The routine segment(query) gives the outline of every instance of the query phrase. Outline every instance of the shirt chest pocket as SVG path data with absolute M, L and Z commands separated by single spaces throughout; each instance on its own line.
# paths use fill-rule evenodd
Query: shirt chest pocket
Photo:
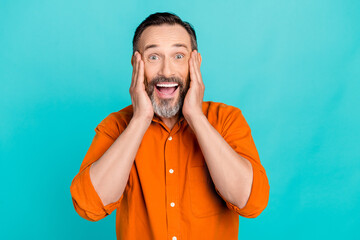
M 213 183 L 209 172 L 206 166 L 197 166 L 195 167 L 190 167 L 189 170 L 190 194 L 191 208 L 194 215 L 198 217 L 206 217 L 220 213 L 227 209 L 226 204 L 218 194 L 216 193 L 214 184 Z

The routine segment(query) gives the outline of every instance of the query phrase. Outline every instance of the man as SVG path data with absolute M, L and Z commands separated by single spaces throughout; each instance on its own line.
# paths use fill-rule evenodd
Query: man
M 250 218 L 258 216 L 268 204 L 269 186 L 265 171 L 260 162 L 258 154 L 251 136 L 250 129 L 238 108 L 215 102 L 203 102 L 204 86 L 200 70 L 202 58 L 198 52 L 195 31 L 188 23 L 182 21 L 178 16 L 167 13 L 157 13 L 151 15 L 141 23 L 136 30 L 133 42 L 133 55 L 131 61 L 133 68 L 132 80 L 130 90 L 132 105 L 109 115 L 95 128 L 96 134 L 77 175 L 71 184 L 71 193 L 76 211 L 84 218 L 95 222 L 117 209 L 116 226 L 118 239 L 238 239 L 239 215 Z

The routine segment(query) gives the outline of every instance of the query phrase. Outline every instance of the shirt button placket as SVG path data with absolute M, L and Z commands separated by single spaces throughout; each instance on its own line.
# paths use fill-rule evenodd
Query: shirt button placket
M 170 174 L 171 174 L 175 171 L 173 169 L 169 169 Z M 172 136 L 169 136 L 168 139 L 170 142 L 172 140 Z
M 169 187 L 168 191 L 168 199 L 171 201 L 168 206 L 170 207 L 169 212 L 170 215 L 168 219 L 169 223 L 168 227 L 170 227 L 168 231 L 173 233 L 174 235 L 173 236 L 169 236 L 171 240 L 176 240 L 179 238 L 174 234 L 176 234 L 178 230 L 179 230 L 177 225 L 178 217 L 179 217 L 176 209 L 175 208 L 176 205 L 175 202 L 177 199 L 177 191 L 176 186 L 177 182 L 176 177 L 174 174 L 174 169 L 172 168 L 168 168 L 169 173 L 167 181 L 169 181 L 170 185 L 166 185 Z M 173 148 L 172 143 L 169 142 L 173 140 L 173 136 L 168 136 L 167 140 L 169 144 L 170 145 L 166 145 L 166 149 L 171 152 L 172 146 Z M 168 158 L 167 159 L 167 167 L 172 166 L 175 168 L 177 167 L 174 161 L 176 159 Z

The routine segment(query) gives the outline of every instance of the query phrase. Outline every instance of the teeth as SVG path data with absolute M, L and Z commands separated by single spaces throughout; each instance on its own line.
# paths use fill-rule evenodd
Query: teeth
M 175 87 L 179 85 L 175 83 L 173 84 L 157 84 L 157 87 Z

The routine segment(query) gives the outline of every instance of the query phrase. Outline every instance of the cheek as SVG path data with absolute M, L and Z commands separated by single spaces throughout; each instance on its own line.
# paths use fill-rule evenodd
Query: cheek
M 189 66 L 186 64 L 182 64 L 184 65 L 179 66 L 179 72 L 184 80 L 185 79 L 189 76 Z
M 144 68 L 144 74 L 146 79 L 150 80 L 156 76 L 157 70 L 155 66 L 153 64 L 145 63 Z

